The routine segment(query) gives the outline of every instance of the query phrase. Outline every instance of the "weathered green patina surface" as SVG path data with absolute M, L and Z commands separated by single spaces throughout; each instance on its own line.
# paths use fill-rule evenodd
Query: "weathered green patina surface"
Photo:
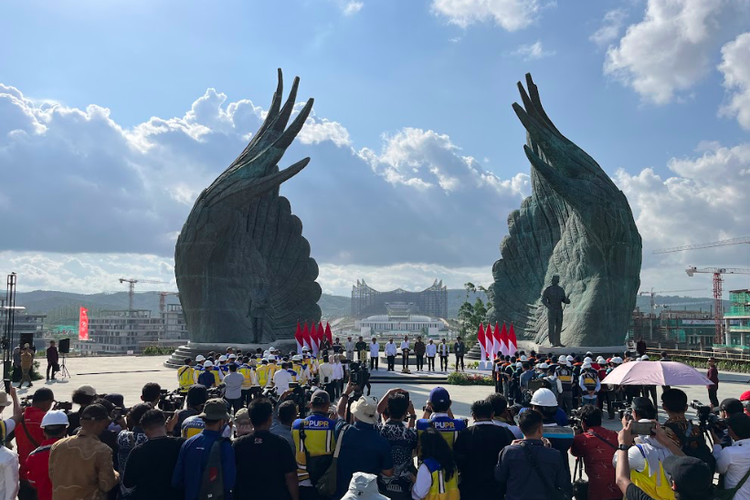
M 290 126 L 286 128 L 294 107 L 299 79 L 295 80 L 287 102 L 281 107 L 283 87 L 280 69 L 279 80 L 267 117 L 243 152 L 197 199 L 178 238 L 175 253 L 175 274 L 188 330 L 192 342 L 268 343 L 277 339 L 292 338 L 298 321 L 318 323 L 322 312 L 317 304 L 322 290 L 316 282 L 319 266 L 310 256 L 310 245 L 302 235 L 302 222 L 292 213 L 289 201 L 279 195 L 279 186 L 302 170 L 310 162 L 308 157 L 280 172 L 278 162 L 301 129 L 312 108 L 313 100 L 309 99 Z
M 527 74 L 528 94 L 519 81 L 523 107 L 514 102 L 513 108 L 527 131 L 527 144 L 523 147 L 531 165 L 532 195 L 523 201 L 520 209 L 508 216 L 509 235 L 501 243 L 501 258 L 493 266 L 494 283 L 488 288 L 492 307 L 488 313 L 491 320 L 513 322 L 526 339 L 545 344 L 548 340 L 548 315 L 540 295 L 556 274 L 571 303 L 564 306 L 564 320 L 562 326 L 562 343 L 568 346 L 597 346 L 621 344 L 627 331 L 637 296 L 642 255 L 642 243 L 627 199 L 597 163 L 585 152 L 559 132 L 543 110 L 536 85 Z

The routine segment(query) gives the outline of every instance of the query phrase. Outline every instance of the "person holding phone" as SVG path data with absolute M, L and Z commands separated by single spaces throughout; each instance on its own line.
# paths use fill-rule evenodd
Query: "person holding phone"
M 657 412 L 650 400 L 642 397 L 634 397 L 632 404 L 632 422 L 627 416 L 623 418 L 623 427 L 634 433 L 634 445 L 625 449 L 633 483 L 650 497 L 656 500 L 674 500 L 674 492 L 671 488 L 664 471 L 663 462 L 666 458 L 674 454 L 683 454 L 679 447 L 669 438 L 664 430 L 656 420 Z M 618 455 L 616 453 L 612 463 L 617 468 Z

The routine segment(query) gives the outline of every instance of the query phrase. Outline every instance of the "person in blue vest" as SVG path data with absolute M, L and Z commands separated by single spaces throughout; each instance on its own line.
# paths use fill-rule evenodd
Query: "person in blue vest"
M 205 428 L 202 432 L 189 439 L 182 445 L 172 478 L 173 487 L 183 490 L 185 500 L 195 500 L 214 497 L 232 500 L 232 490 L 236 481 L 236 467 L 234 453 L 230 440 L 222 437 L 222 431 L 231 418 L 224 400 L 219 398 L 206 401 L 203 412 L 198 416 L 205 421 Z
M 465 420 L 454 418 L 450 408 L 452 403 L 448 391 L 442 387 L 435 387 L 430 393 L 428 401 L 425 407 L 423 418 L 417 421 L 416 427 L 418 436 L 428 428 L 434 428 L 441 434 L 452 449 L 459 432 L 466 428 Z

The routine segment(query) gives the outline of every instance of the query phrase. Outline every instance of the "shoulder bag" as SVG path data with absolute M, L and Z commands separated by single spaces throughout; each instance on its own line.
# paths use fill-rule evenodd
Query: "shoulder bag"
M 522 443 L 521 446 L 525 453 L 528 460 L 542 482 L 545 489 L 549 494 L 549 500 L 571 500 L 570 495 L 566 492 L 561 490 L 556 486 L 551 485 L 545 475 L 540 468 L 532 451 L 526 443 Z
M 750 476 L 750 467 L 748 470 L 736 486 L 732 488 L 728 489 L 720 490 L 716 491 L 715 496 L 714 495 L 715 500 L 732 500 L 740 489 L 741 489 Z
M 345 433 L 348 429 L 350 425 L 346 425 L 341 430 L 338 438 L 330 466 L 328 468 L 323 474 L 315 485 L 315 487 L 319 494 L 324 498 L 330 498 L 336 493 L 337 485 L 337 461 L 339 456 Z

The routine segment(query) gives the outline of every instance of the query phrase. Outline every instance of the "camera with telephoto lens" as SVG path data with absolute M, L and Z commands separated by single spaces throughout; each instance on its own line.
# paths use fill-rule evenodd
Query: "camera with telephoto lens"
M 694 400 L 688 405 L 695 410 L 699 419 L 699 424 L 702 429 L 712 429 L 719 433 L 723 432 L 727 427 L 726 421 L 717 415 L 718 409 L 714 409 L 698 400 Z
M 165 412 L 174 412 L 182 409 L 185 401 L 185 395 L 181 394 L 177 390 L 170 392 L 166 390 L 162 390 L 160 399 L 158 405 L 159 409 Z
M 624 401 L 614 401 L 613 404 L 613 409 L 618 411 L 618 417 L 621 421 L 624 418 L 628 420 L 633 420 L 633 411 L 631 406 Z
M 262 392 L 262 396 L 269 399 L 274 407 L 278 405 L 280 398 L 276 387 L 265 387 Z
M 56 402 L 53 408 L 55 410 L 59 410 L 65 412 L 66 414 L 72 411 L 73 407 L 73 403 L 71 402 L 58 402 L 60 401 Z
M 572 427 L 578 433 L 583 432 L 582 423 L 581 412 L 584 407 L 580 407 L 571 410 L 568 419 L 568 426 Z
M 297 382 L 290 382 L 289 386 L 291 390 L 291 394 L 286 399 L 293 401 L 297 407 L 299 412 L 299 418 L 305 418 L 307 410 L 308 402 L 310 402 L 312 398 L 312 391 L 310 385 L 301 385 Z
M 370 376 L 369 372 L 365 366 L 356 361 L 352 361 L 349 365 L 350 377 L 350 382 L 356 386 L 350 399 L 353 401 L 357 400 L 362 396 L 364 387 L 368 384 Z

